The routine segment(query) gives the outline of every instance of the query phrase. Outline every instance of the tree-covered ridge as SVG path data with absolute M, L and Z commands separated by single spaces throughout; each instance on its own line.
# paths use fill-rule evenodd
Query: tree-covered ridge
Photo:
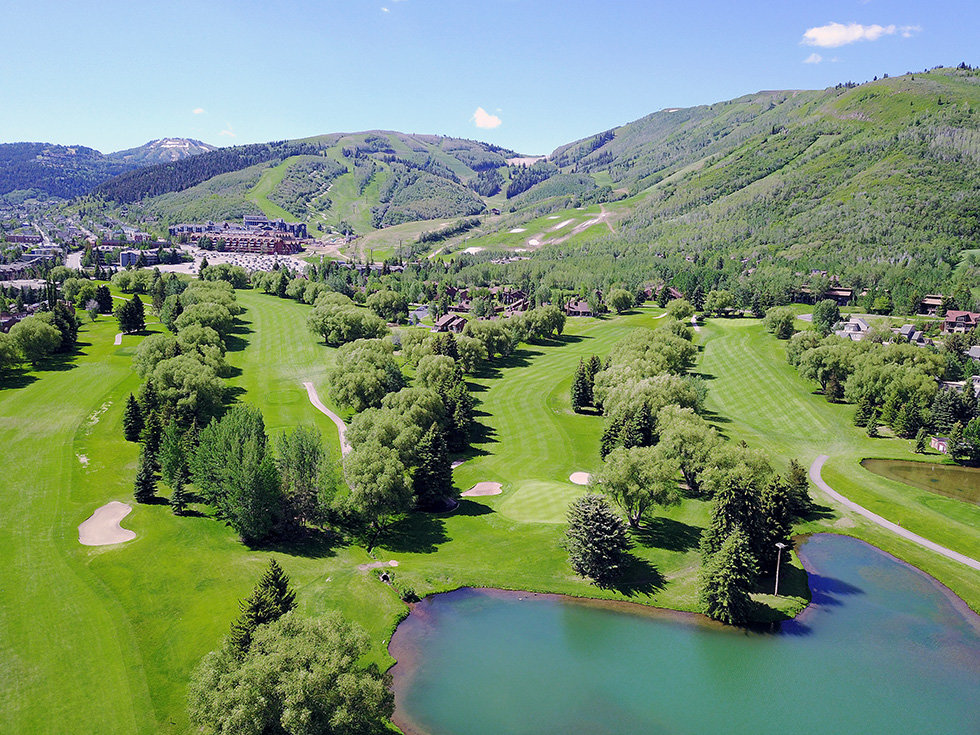
M 320 209 L 324 203 L 329 207 L 329 199 L 323 202 L 333 182 L 340 176 L 348 172 L 348 168 L 340 163 L 322 156 L 301 156 L 290 164 L 282 180 L 269 195 L 269 199 L 301 219 L 305 218 L 308 211 Z
M 371 211 L 375 227 L 383 227 L 411 221 L 478 214 L 485 209 L 484 201 L 471 190 L 454 181 L 427 173 L 405 168 L 391 175 L 381 189 L 378 206 Z
M 134 164 L 122 161 L 113 161 L 96 150 L 82 146 L 65 146 L 42 143 L 9 143 L 0 145 L 0 195 L 19 190 L 36 189 L 51 195 L 68 198 L 84 193 L 109 178 L 131 170 Z

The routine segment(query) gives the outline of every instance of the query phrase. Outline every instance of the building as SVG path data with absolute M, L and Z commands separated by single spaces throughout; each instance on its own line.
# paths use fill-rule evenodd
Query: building
M 432 332 L 445 332 L 460 333 L 464 329 L 467 320 L 456 314 L 449 313 L 438 318 L 435 322 Z
M 976 313 L 958 310 L 947 310 L 941 329 L 945 333 L 963 333 L 975 329 L 980 319 L 980 313 Z
M 919 307 L 919 313 L 924 315 L 935 316 L 943 304 L 943 295 L 939 294 L 927 294 L 920 300 Z
M 944 454 L 948 454 L 948 437 L 934 436 L 930 440 L 930 447 Z
M 136 267 L 142 256 L 145 265 L 150 266 L 157 265 L 160 261 L 158 251 L 154 250 L 140 250 L 130 249 L 121 251 L 119 255 L 119 263 L 120 267 L 127 267 L 131 266 Z
M 21 235 L 7 234 L 4 239 L 9 243 L 36 245 L 40 244 L 44 241 L 41 235 Z
M 566 305 L 565 309 L 567 316 L 575 316 L 590 317 L 594 315 L 592 309 L 586 300 L 572 300 Z
M 863 339 L 871 328 L 863 319 L 853 317 L 849 320 L 837 326 L 841 327 L 835 331 L 835 335 L 845 337 L 854 341 L 859 341 Z

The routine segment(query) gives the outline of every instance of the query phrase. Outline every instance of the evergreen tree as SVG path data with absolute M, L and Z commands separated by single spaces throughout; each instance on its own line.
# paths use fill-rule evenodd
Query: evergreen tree
M 948 439 L 948 453 L 954 461 L 959 462 L 963 456 L 963 443 L 964 429 L 963 424 L 957 421 L 952 427 Z
M 925 428 L 920 428 L 916 436 L 915 448 L 914 452 L 921 454 L 926 452 L 927 444 L 927 433 Z
M 160 416 L 158 411 L 153 411 L 146 418 L 143 429 L 140 436 L 140 441 L 143 447 L 143 451 L 147 459 L 154 471 L 160 470 L 159 460 L 159 456 L 162 438 L 162 426 Z
M 908 439 L 915 436 L 921 426 L 921 415 L 917 404 L 913 401 L 906 401 L 900 409 L 896 418 L 896 432 L 900 437 Z
M 124 413 L 123 420 L 124 436 L 127 441 L 135 442 L 138 441 L 144 425 L 142 411 L 139 404 L 136 400 L 132 393 L 130 393 L 127 402 Z
M 699 283 L 692 292 L 689 300 L 693 307 L 699 311 L 703 309 L 705 298 L 704 291 Z
M 757 574 L 756 564 L 746 534 L 740 530 L 735 530 L 724 539 L 718 551 L 707 561 L 702 570 L 699 598 L 702 610 L 709 617 L 730 625 L 745 623 L 750 618 L 752 604 L 750 596 Z
M 156 412 L 160 404 L 160 400 L 154 382 L 152 378 L 148 378 L 140 391 L 139 402 L 145 422 L 147 416 L 151 413 Z
M 276 288 L 276 295 L 280 298 L 286 298 L 287 287 L 289 280 L 286 271 L 284 270 L 280 272 Z
M 185 436 L 175 422 L 169 422 L 163 430 L 159 442 L 158 460 L 163 480 L 174 490 L 186 484 L 189 478 L 189 474 L 187 454 L 189 449 L 185 442 Z
M 99 311 L 103 314 L 108 314 L 112 312 L 112 308 L 113 306 L 111 293 L 107 285 L 101 285 L 97 287 L 95 294 L 95 299 L 98 303 Z
M 600 457 L 603 459 L 616 447 L 620 439 L 620 433 L 623 427 L 623 416 L 617 416 L 608 421 L 604 429 L 600 442 Z
M 173 514 L 179 516 L 185 513 L 188 501 L 186 490 L 183 482 L 178 482 L 172 486 L 172 491 L 169 503 L 172 510 Z
M 579 413 L 585 407 L 591 405 L 592 401 L 591 390 L 585 365 L 581 359 L 576 370 L 571 389 L 571 405 L 574 412 Z
M 877 410 L 873 411 L 868 419 L 866 426 L 866 430 L 867 436 L 874 438 L 879 437 L 879 430 L 878 432 L 879 425 Z
M 871 414 L 874 410 L 869 398 L 867 396 L 863 396 L 858 402 L 853 421 L 854 425 L 858 427 L 866 427 Z
M 620 436 L 620 444 L 625 448 L 640 447 L 644 446 L 644 441 L 643 428 L 640 415 L 638 409 L 629 412 L 625 421 Z
M 954 391 L 941 389 L 936 392 L 930 409 L 932 429 L 938 433 L 947 433 L 960 416 L 961 402 Z
M 628 565 L 630 560 L 629 550 L 631 545 L 624 522 L 610 507 L 603 497 L 595 494 L 588 494 L 572 502 L 567 512 L 568 528 L 565 532 L 563 545 L 568 552 L 570 564 L 577 574 L 591 578 L 600 588 L 614 583 Z
M 139 457 L 137 471 L 134 484 L 134 495 L 137 502 L 146 503 L 153 497 L 156 491 L 156 477 L 154 471 L 152 459 L 148 458 L 145 451 L 141 451 Z
M 253 634 L 259 626 L 273 622 L 295 608 L 295 592 L 291 589 L 288 577 L 273 558 L 269 566 L 249 595 L 240 602 L 241 615 L 232 625 L 229 641 L 234 651 L 239 655 L 243 655 L 250 647 Z
M 813 505 L 809 493 L 809 483 L 806 469 L 797 461 L 791 458 L 786 479 L 786 487 L 788 492 L 789 510 L 795 517 L 802 517 L 811 512 Z
M 731 473 L 715 492 L 709 525 L 702 535 L 700 549 L 705 564 L 713 555 L 718 553 L 725 540 L 736 531 L 744 533 L 751 549 L 757 553 L 762 550 L 766 542 L 759 493 L 750 480 Z
M 445 394 L 443 398 L 449 420 L 446 439 L 449 450 L 456 453 L 468 448 L 473 421 L 474 400 L 468 390 L 464 381 L 461 380 Z
M 436 507 L 442 499 L 455 496 L 452 477 L 452 471 L 445 440 L 440 429 L 434 424 L 420 440 L 417 449 L 418 465 L 413 477 L 413 488 L 417 506 L 423 508 Z
M 665 283 L 660 290 L 657 299 L 657 305 L 662 308 L 666 307 L 669 300 L 668 286 Z

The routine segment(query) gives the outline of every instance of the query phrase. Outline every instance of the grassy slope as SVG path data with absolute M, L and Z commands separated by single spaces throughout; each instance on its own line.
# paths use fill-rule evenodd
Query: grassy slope
M 731 437 L 744 439 L 752 446 L 763 448 L 778 462 L 795 457 L 807 466 L 821 453 L 831 456 L 822 475 L 832 487 L 865 507 L 929 539 L 976 558 L 980 557 L 980 508 L 878 477 L 859 466 L 860 459 L 870 456 L 922 460 L 911 451 L 911 442 L 899 439 L 869 439 L 863 431 L 852 426 L 853 406 L 829 404 L 785 362 L 784 345 L 767 334 L 756 319 L 726 321 L 716 320 L 705 327 L 705 350 L 701 370 L 710 377 L 708 407 L 717 414 L 719 428 Z M 980 589 L 975 572 L 962 565 L 944 559 L 888 534 L 853 514 L 845 512 L 842 517 L 836 515 L 810 525 L 810 530 L 827 530 L 859 536 L 912 563 L 939 578 L 976 609 L 980 609 Z M 821 494 L 816 498 L 824 504 L 831 502 Z
M 301 157 L 294 156 L 286 159 L 278 165 L 266 170 L 256 184 L 246 195 L 247 200 L 259 207 L 265 216 L 271 219 L 283 219 L 287 221 L 295 221 L 297 217 L 277 204 L 269 200 L 268 197 L 282 181 L 290 166 Z

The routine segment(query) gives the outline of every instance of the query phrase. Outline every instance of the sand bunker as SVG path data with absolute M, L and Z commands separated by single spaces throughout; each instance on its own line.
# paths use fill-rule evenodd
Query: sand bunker
M 548 219 L 551 220 L 555 220 L 559 219 L 559 216 L 555 215 L 556 216 L 548 216 Z
M 526 231 L 526 228 L 517 227 L 510 230 L 508 231 L 512 234 L 522 233 Z
M 468 254 L 477 254 L 485 249 L 482 247 L 470 247 L 463 250 L 462 252 Z
M 396 567 L 400 564 L 395 560 L 391 560 L 386 562 L 382 561 L 361 564 L 356 567 L 358 571 L 364 571 L 384 567 Z
M 460 460 L 456 460 L 451 463 L 451 469 L 455 469 L 463 464 L 468 460 L 462 459 Z
M 464 497 L 472 497 L 496 495 L 501 494 L 502 490 L 501 484 L 497 482 L 479 482 L 470 489 L 460 494 Z
M 566 227 L 574 221 L 573 219 L 567 219 L 551 228 L 553 231 L 557 231 L 565 227 Z
M 84 467 L 89 467 L 89 459 L 86 455 L 82 454 L 78 454 L 77 457 L 80 463 Z
M 588 485 L 590 481 L 591 477 L 589 473 L 583 472 L 574 472 L 569 477 L 570 482 L 577 485 Z
M 534 238 L 530 239 L 529 239 L 527 244 L 533 247 L 536 246 L 540 245 L 540 241 Z
M 118 332 L 115 336 L 114 345 L 118 346 L 121 345 L 122 341 L 123 334 Z
M 112 501 L 98 509 L 78 527 L 79 531 L 79 541 L 82 545 L 91 546 L 111 545 L 128 541 L 136 537 L 135 532 L 121 527 L 119 522 L 133 510 L 129 505 L 116 501 Z

